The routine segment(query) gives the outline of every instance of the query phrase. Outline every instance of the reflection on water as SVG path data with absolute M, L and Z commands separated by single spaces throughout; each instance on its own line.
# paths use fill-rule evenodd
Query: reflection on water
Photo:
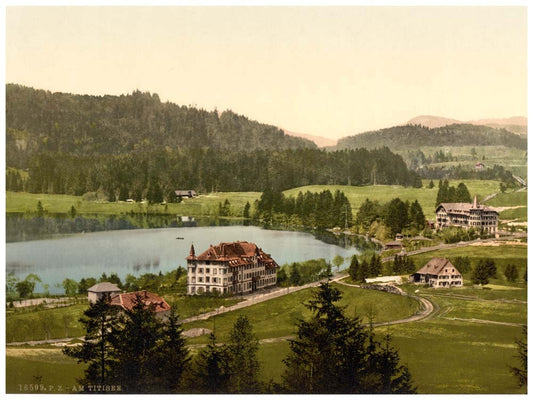
M 12 243 L 6 244 L 6 258 L 7 272 L 12 272 L 22 280 L 28 273 L 34 273 L 40 276 L 44 284 L 48 284 L 57 293 L 62 293 L 62 288 L 57 288 L 65 278 L 79 280 L 84 277 L 99 277 L 104 273 L 108 274 L 116 273 L 123 281 L 127 274 L 140 275 L 147 272 L 153 273 L 166 272 L 185 265 L 192 244 L 194 244 L 197 254 L 220 242 L 245 241 L 254 242 L 266 252 L 270 254 L 280 264 L 323 258 L 330 261 L 337 255 L 347 258 L 360 251 L 350 245 L 348 239 L 328 236 L 329 243 L 319 240 L 309 233 L 266 230 L 252 226 L 232 226 L 224 227 L 210 227 L 149 229 L 140 229 L 78 234 L 60 238 Z M 338 240 L 344 241 L 342 245 L 338 247 Z M 175 240 L 178 236 L 183 240 Z M 346 261 L 345 266 L 350 262 Z

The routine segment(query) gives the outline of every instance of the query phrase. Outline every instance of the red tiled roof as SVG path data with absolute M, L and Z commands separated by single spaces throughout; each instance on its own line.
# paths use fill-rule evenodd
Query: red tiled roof
M 244 241 L 236 241 L 238 242 L 222 243 L 215 246 L 211 245 L 206 251 L 197 256 L 194 255 L 194 249 L 192 246 L 190 254 L 187 260 L 214 261 L 219 261 L 228 262 L 230 266 L 234 266 L 245 265 L 251 263 L 253 257 L 257 257 L 258 261 L 265 263 L 270 267 L 276 267 L 277 263 L 272 259 L 270 255 L 266 253 L 255 244 Z
M 154 304 L 156 313 L 170 310 L 170 306 L 164 299 L 157 295 L 153 293 L 144 290 L 142 291 L 134 292 L 118 294 L 111 297 L 111 305 L 115 306 L 119 306 L 127 310 L 131 310 L 134 306 L 138 295 L 143 302 L 147 306 Z

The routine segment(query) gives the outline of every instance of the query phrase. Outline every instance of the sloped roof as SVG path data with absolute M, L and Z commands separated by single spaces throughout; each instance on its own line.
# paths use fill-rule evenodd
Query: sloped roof
M 494 208 L 487 206 L 478 204 L 475 208 L 472 203 L 441 203 L 436 209 L 437 213 L 441 206 L 447 213 L 454 212 L 465 213 L 469 213 L 471 210 L 476 209 L 486 211 L 498 212 Z
M 170 305 L 162 298 L 156 294 L 143 290 L 143 291 L 124 293 L 118 294 L 111 297 L 111 305 L 115 306 L 119 306 L 127 310 L 131 310 L 134 306 L 137 298 L 139 297 L 146 306 L 155 305 L 155 313 L 160 312 L 167 311 L 171 309 Z
M 433 258 L 419 270 L 418 269 L 417 274 L 425 274 L 438 275 L 445 274 L 456 273 L 460 274 L 460 272 L 448 259 L 440 257 Z
M 219 261 L 228 262 L 232 266 L 246 265 L 252 262 L 252 257 L 257 257 L 258 261 L 265 263 L 270 267 L 277 267 L 277 263 L 271 258 L 270 254 L 266 253 L 255 244 L 244 241 L 236 241 L 238 242 L 221 243 L 215 246 L 211 245 L 206 251 L 197 256 L 194 256 L 194 248 L 191 246 L 191 252 L 187 260 L 214 261 Z
M 94 285 L 88 289 L 88 292 L 95 292 L 99 293 L 106 292 L 119 292 L 122 290 L 115 285 L 115 284 L 108 282 L 101 282 L 95 285 Z

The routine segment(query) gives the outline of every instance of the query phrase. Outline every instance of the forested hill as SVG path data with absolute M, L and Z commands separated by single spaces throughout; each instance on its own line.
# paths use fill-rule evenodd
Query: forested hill
M 186 149 L 210 148 L 214 150 L 244 152 L 256 150 L 279 150 L 317 147 L 312 141 L 287 135 L 279 128 L 253 121 L 229 111 L 221 113 L 161 102 L 158 95 L 136 91 L 129 95 L 115 96 L 94 96 L 53 93 L 8 83 L 6 87 L 6 114 L 8 154 L 12 157 L 16 156 L 19 150 L 24 150 L 25 156 L 38 151 L 59 152 L 74 155 L 123 154 L 141 148 L 146 151 L 158 150 L 166 147 Z
M 454 124 L 431 129 L 420 125 L 410 125 L 398 126 L 360 134 L 340 139 L 334 149 L 350 149 L 363 147 L 370 148 L 377 148 L 385 146 L 395 150 L 416 149 L 425 146 L 480 146 L 499 145 L 527 150 L 527 139 L 504 129 L 498 129 L 485 126 L 479 126 L 467 124 Z
M 279 190 L 314 184 L 345 184 L 349 185 L 390 184 L 421 187 L 420 176 L 408 169 L 403 159 L 386 148 L 325 152 L 310 141 L 285 135 L 278 128 L 252 121 L 228 111 L 221 114 L 161 102 L 156 94 L 135 92 L 130 95 L 96 97 L 46 92 L 16 85 L 7 85 L 7 113 L 6 190 L 82 195 L 103 190 L 108 200 L 147 199 L 154 202 L 175 200 L 174 190 L 194 190 L 201 193 L 213 191 L 262 191 L 269 187 Z

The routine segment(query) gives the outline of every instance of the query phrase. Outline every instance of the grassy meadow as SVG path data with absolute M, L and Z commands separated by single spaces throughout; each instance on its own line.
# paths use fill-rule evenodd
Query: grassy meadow
M 80 196 L 42 194 L 33 194 L 22 192 L 6 192 L 6 212 L 35 212 L 38 200 L 42 203 L 44 210 L 50 213 L 68 213 L 73 205 L 78 214 L 91 214 L 114 215 L 133 213 L 144 214 L 142 213 L 201 216 L 205 217 L 217 215 L 218 205 L 228 199 L 232 215 L 240 216 L 245 205 L 248 201 L 251 205 L 262 196 L 260 192 L 225 192 L 202 194 L 195 198 L 185 199 L 180 203 L 148 205 L 144 203 L 110 202 L 87 200 Z M 290 189 L 283 192 L 287 196 L 297 196 L 299 192 L 319 192 L 327 189 L 331 191 L 339 190 L 344 192 L 351 204 L 354 215 L 366 198 L 385 203 L 397 197 L 404 201 L 419 201 L 426 216 L 433 216 L 438 188 L 438 181 L 434 181 L 436 187 L 428 189 L 429 180 L 423 180 L 423 188 L 413 188 L 394 185 L 358 186 L 326 185 L 314 185 Z M 500 192 L 499 181 L 462 180 L 449 180 L 450 185 L 457 186 L 460 182 L 464 182 L 468 188 L 472 196 L 477 195 L 480 200 L 492 194 Z M 513 206 L 527 204 L 527 193 L 522 192 L 517 194 L 511 193 L 496 196 L 489 204 L 494 206 L 498 205 Z

